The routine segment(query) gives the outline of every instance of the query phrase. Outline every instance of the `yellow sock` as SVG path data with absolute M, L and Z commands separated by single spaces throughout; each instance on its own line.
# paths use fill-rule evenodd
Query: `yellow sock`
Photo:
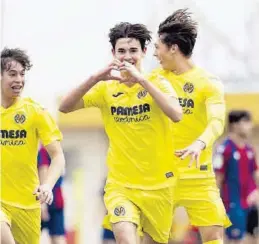
M 223 240 L 214 240 L 212 241 L 205 242 L 202 244 L 223 244 Z

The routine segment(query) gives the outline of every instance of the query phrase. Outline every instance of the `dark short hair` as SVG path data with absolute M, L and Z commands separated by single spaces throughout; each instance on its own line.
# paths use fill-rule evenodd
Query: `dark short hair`
M 20 63 L 25 70 L 29 70 L 32 66 L 29 57 L 26 53 L 26 52 L 18 48 L 11 49 L 7 48 L 4 48 L 1 52 L 1 72 L 5 71 L 4 70 L 8 71 L 10 68 L 10 62 L 13 61 Z
M 179 9 L 169 16 L 162 22 L 161 22 L 159 26 L 158 33 L 163 43 L 170 47 L 175 44 L 177 44 L 181 52 L 184 56 L 189 57 L 192 55 L 193 49 L 195 45 L 197 36 L 198 35 L 197 30 L 198 23 L 191 17 L 192 13 L 188 12 L 188 9 Z
M 109 40 L 114 50 L 117 40 L 121 38 L 133 38 L 139 41 L 142 49 L 143 51 L 150 42 L 152 38 L 151 33 L 144 24 L 133 24 L 126 22 L 121 22 L 110 29 L 109 36 Z
M 233 110 L 229 112 L 228 117 L 228 121 L 229 125 L 240 122 L 241 120 L 250 121 L 251 121 L 251 115 L 248 111 L 244 110 Z

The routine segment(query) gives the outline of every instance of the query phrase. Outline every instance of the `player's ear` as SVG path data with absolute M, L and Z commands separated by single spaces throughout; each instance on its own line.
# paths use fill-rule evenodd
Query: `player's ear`
M 147 48 L 145 47 L 142 51 L 142 58 L 144 58 L 146 54 Z
M 173 44 L 170 49 L 170 52 L 173 54 L 175 54 L 178 49 L 178 45 L 177 44 Z
M 115 56 L 115 51 L 112 47 L 111 51 L 113 56 Z

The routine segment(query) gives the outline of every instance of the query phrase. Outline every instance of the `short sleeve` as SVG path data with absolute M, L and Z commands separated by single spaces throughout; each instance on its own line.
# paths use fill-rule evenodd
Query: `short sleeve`
M 224 93 L 224 88 L 223 84 L 220 80 L 219 78 L 213 77 L 208 77 L 208 82 L 204 90 L 205 100 L 206 104 L 225 104 Z
M 46 109 L 42 108 L 38 108 L 36 120 L 36 126 L 37 132 L 42 143 L 45 146 L 53 142 L 54 141 L 61 141 L 62 139 L 62 134 L 59 129 L 54 119 Z
M 164 93 L 168 95 L 173 97 L 178 98 L 177 94 L 169 81 L 162 76 L 162 75 L 152 73 L 146 78 L 154 84 Z
M 92 107 L 96 107 L 101 108 L 104 104 L 104 96 L 105 82 L 101 81 L 98 83 L 93 87 L 83 96 L 84 106 L 86 108 Z

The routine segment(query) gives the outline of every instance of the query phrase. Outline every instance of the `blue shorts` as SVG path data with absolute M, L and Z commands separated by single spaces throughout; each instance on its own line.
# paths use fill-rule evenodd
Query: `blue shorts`
M 103 229 L 103 240 L 115 240 L 115 238 L 113 232 L 109 230 L 105 229 Z
M 248 209 L 244 209 L 239 206 L 235 204 L 232 204 L 232 205 L 227 212 L 231 222 L 232 222 L 232 226 L 226 229 L 226 234 L 228 238 L 228 239 L 235 240 L 239 240 L 243 239 L 246 233 L 247 225 Z
M 50 217 L 49 221 L 42 221 L 41 225 L 41 229 L 45 229 L 44 228 L 48 229 L 50 235 L 53 236 L 61 236 L 65 235 L 64 217 L 64 210 L 62 209 L 57 210 L 55 209 L 49 209 L 49 213 Z

